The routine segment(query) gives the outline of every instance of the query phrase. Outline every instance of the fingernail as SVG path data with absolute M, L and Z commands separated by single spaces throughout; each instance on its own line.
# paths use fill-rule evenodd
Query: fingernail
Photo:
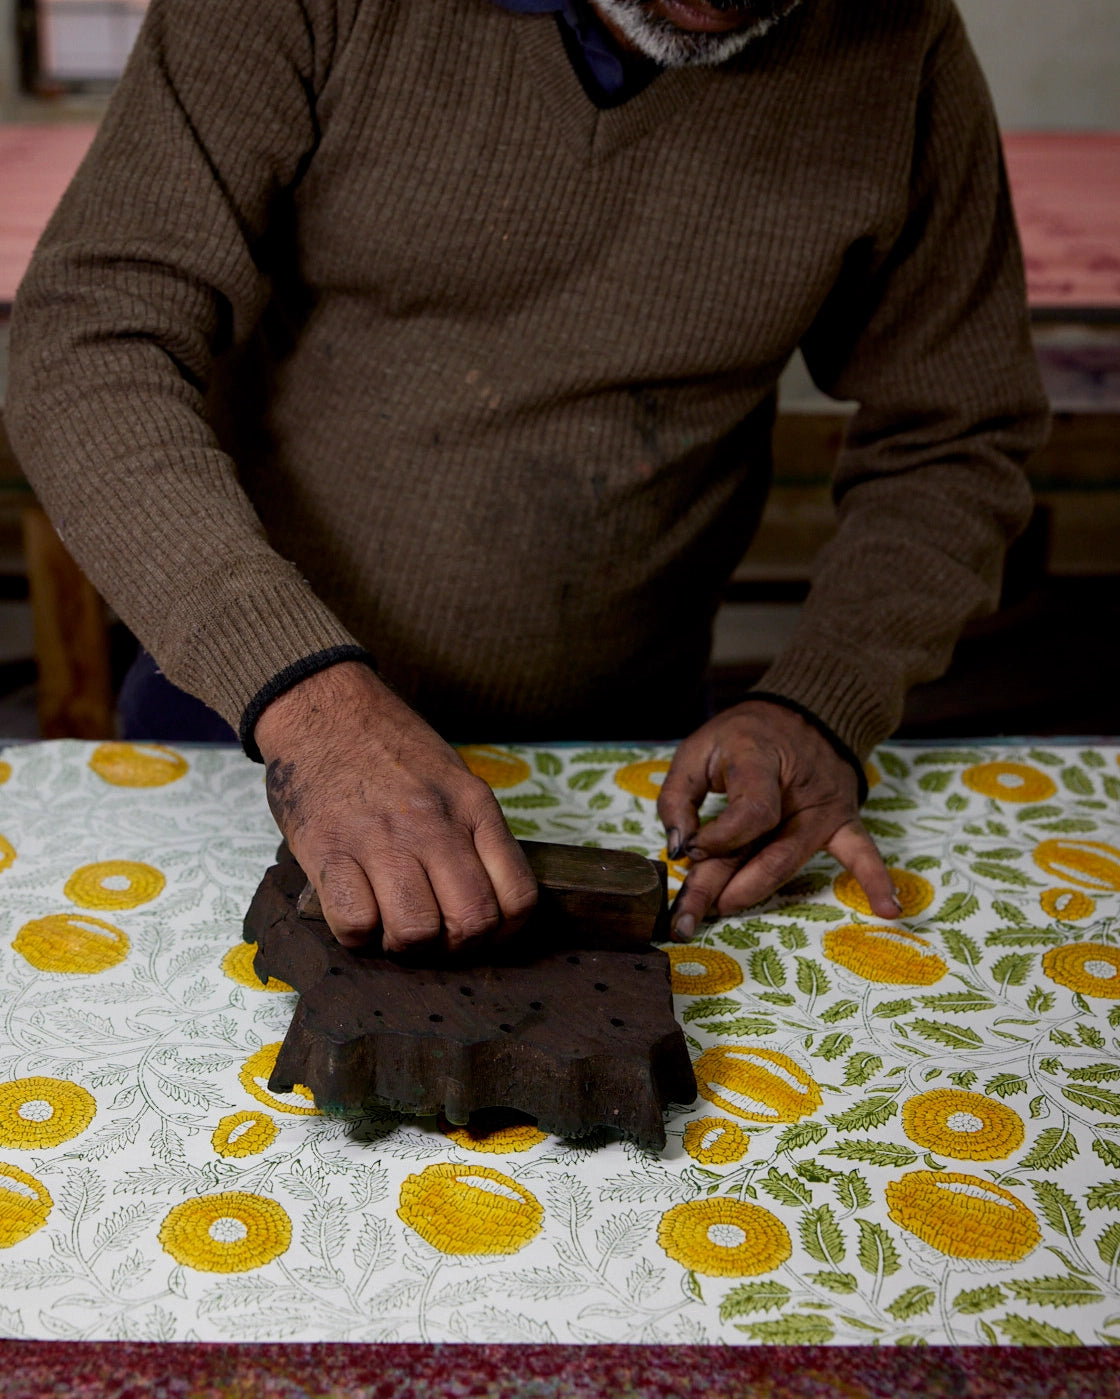
M 699 861 L 706 858 L 706 853 L 700 846 L 689 846 L 686 853 L 688 858 L 692 861 Z
M 903 911 L 903 907 L 897 896 L 892 894 L 892 902 L 900 915 Z
M 684 942 L 690 941 L 696 936 L 696 918 L 691 913 L 684 913 L 676 922 L 672 930 L 675 939 Z
M 670 860 L 678 860 L 684 852 L 679 830 L 674 827 L 667 830 L 667 854 Z

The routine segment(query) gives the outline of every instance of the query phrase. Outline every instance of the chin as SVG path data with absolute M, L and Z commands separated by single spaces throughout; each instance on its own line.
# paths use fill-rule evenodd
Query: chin
M 753 0 L 749 3 L 720 4 L 718 0 L 708 0 L 709 8 L 739 13 L 743 21 L 732 30 L 713 31 L 683 28 L 668 18 L 659 0 L 593 0 L 595 6 L 625 37 L 636 50 L 665 67 L 712 66 L 728 61 L 761 36 L 801 4 L 803 0 Z

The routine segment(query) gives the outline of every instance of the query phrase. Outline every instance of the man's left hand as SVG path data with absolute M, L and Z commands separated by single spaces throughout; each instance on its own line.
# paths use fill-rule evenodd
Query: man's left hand
M 818 850 L 825 849 L 856 877 L 877 917 L 894 919 L 901 913 L 889 872 L 859 818 L 857 774 L 820 732 L 793 710 L 762 700 L 748 700 L 715 716 L 679 745 L 662 788 L 657 810 L 666 828 L 669 858 L 689 857 L 693 864 L 672 908 L 671 933 L 679 941 L 689 941 L 706 914 L 732 914 L 768 898 Z M 728 798 L 726 809 L 702 826 L 698 811 L 708 792 L 723 792 Z

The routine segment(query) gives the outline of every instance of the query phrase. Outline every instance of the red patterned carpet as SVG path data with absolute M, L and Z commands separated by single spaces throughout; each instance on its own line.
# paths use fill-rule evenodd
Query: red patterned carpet
M 360 1399 L 601 1399 L 907 1399 L 1112 1399 L 1120 1394 L 1120 1366 L 1113 1351 L 996 1348 L 900 1350 L 783 1347 L 751 1348 L 594 1346 L 150 1345 L 131 1343 L 4 1342 L 0 1344 L 0 1399 L 93 1399 Z

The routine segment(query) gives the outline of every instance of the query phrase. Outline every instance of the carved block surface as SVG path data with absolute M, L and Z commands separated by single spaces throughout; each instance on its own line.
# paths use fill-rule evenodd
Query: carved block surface
M 650 1149 L 664 1147 L 663 1110 L 670 1101 L 691 1103 L 697 1090 L 683 1035 L 673 1015 L 667 956 L 652 945 L 617 948 L 573 946 L 571 919 L 557 936 L 542 908 L 535 936 L 524 932 L 509 946 L 488 951 L 485 963 L 408 963 L 382 955 L 380 950 L 354 952 L 339 946 L 322 920 L 302 916 L 295 907 L 306 882 L 298 864 L 282 846 L 278 863 L 267 872 L 245 918 L 245 938 L 257 943 L 256 972 L 289 982 L 301 996 L 269 1085 L 276 1092 L 304 1083 L 320 1107 L 353 1110 L 372 1103 L 419 1115 L 441 1112 L 455 1124 L 484 1109 L 505 1108 L 529 1114 L 547 1131 L 572 1136 L 600 1126 L 614 1127 Z

